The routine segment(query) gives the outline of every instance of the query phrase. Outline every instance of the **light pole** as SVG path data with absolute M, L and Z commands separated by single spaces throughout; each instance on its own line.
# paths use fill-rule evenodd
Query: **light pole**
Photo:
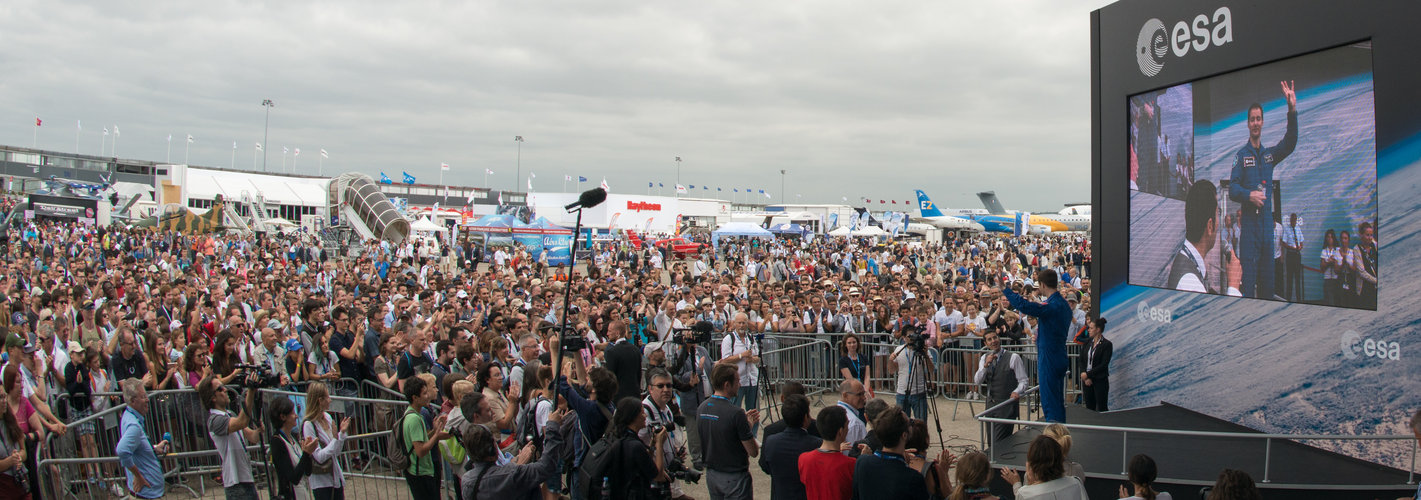
M 681 166 L 682 158 L 677 155 L 674 159 L 677 165 L 677 179 L 675 192 L 676 192 L 678 199 L 680 194 L 681 180 L 680 174 L 681 170 Z
M 788 171 L 784 169 L 781 169 L 780 172 L 782 176 L 781 200 L 785 200 L 785 175 Z
M 515 184 L 513 191 L 517 191 L 517 179 L 521 178 L 521 145 L 524 141 L 524 139 L 521 135 L 517 135 L 514 140 L 518 143 L 517 147 L 516 174 L 513 180 Z
M 270 109 L 274 107 L 274 102 L 269 99 L 265 99 L 260 103 L 265 109 L 265 120 L 264 127 L 263 144 L 268 144 L 269 122 L 269 115 Z M 263 149 L 262 166 L 263 172 L 267 172 L 267 155 L 265 149 Z

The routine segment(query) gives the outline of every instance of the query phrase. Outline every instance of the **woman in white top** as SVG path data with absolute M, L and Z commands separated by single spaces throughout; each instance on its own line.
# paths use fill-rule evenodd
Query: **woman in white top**
M 1128 465 L 1128 477 L 1133 489 L 1133 495 L 1127 495 L 1127 489 L 1123 484 L 1119 488 L 1120 498 L 1130 500 L 1172 500 L 1172 496 L 1166 492 L 1157 492 L 1153 490 L 1152 485 L 1157 476 L 1157 467 L 1155 463 L 1148 455 L 1138 454 L 1132 457 Z
M 312 453 L 311 472 L 309 480 L 314 500 L 343 500 L 345 482 L 339 460 L 344 441 L 348 438 L 348 430 L 351 422 L 350 418 L 342 419 L 338 431 L 332 416 L 326 410 L 330 407 L 331 400 L 327 386 L 320 382 L 311 382 L 305 397 L 307 406 L 302 425 L 302 436 L 317 439 L 317 449 Z
M 1335 305 L 1337 297 L 1338 273 L 1339 260 L 1340 254 L 1334 229 L 1327 229 L 1324 238 L 1324 245 L 1320 255 L 1320 267 L 1323 271 L 1324 287 L 1324 304 Z
M 1076 478 L 1064 475 L 1064 455 L 1058 442 L 1049 436 L 1037 436 L 1031 443 L 1028 452 L 1026 464 L 1026 479 L 1029 484 L 1023 485 L 1019 476 L 1013 469 L 1002 468 L 1002 477 L 1012 485 L 1015 498 L 1019 500 L 1088 500 L 1089 498 L 1083 486 Z

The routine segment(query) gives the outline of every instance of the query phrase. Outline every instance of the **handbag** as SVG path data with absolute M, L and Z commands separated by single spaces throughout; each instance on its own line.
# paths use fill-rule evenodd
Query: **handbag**
M 332 457 L 324 462 L 317 461 L 314 454 L 312 454 L 312 464 L 311 473 L 314 475 L 320 474 L 321 475 L 331 474 L 333 468 L 335 457 Z M 327 443 L 321 439 L 321 432 L 318 425 L 313 421 L 308 421 L 312 424 L 313 435 L 317 440 L 319 446 L 324 447 Z M 334 429 L 335 423 L 332 421 L 332 428 Z

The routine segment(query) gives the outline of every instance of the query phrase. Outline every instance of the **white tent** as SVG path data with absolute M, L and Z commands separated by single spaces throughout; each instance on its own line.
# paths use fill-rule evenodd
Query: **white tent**
M 427 217 L 419 219 L 412 224 L 411 225 L 411 231 L 418 232 L 443 232 L 447 231 L 447 228 L 434 223 Z
M 829 236 L 838 237 L 846 237 L 850 236 L 851 232 L 848 226 L 841 226 L 833 230 L 828 233 Z
M 742 222 L 731 222 L 722 225 L 712 233 L 712 242 L 714 246 L 718 246 L 719 239 L 723 237 L 746 236 L 760 238 L 774 238 L 774 234 L 766 229 L 754 223 Z
M 880 237 L 886 236 L 890 235 L 878 226 L 865 226 L 862 228 L 851 232 L 852 236 L 857 237 Z

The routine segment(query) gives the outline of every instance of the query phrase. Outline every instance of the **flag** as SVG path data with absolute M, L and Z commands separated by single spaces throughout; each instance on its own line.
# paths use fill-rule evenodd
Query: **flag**
M 292 156 L 299 156 L 300 152 L 301 152 L 300 148 L 295 148 L 294 151 L 294 155 Z
M 587 178 L 582 176 L 578 176 L 578 182 L 587 182 L 588 180 Z
M 449 195 L 449 191 L 450 189 L 448 185 L 444 186 L 444 198 L 447 198 Z M 437 208 L 437 204 L 436 202 L 436 206 Z
M 708 190 L 708 186 L 703 185 L 703 190 Z
M 441 163 L 440 168 L 443 171 L 448 171 L 450 170 L 450 166 L 446 163 Z
M 846 197 L 842 197 L 842 200 L 846 202 L 848 201 L 847 197 L 845 196 Z
M 170 143 L 172 138 L 172 134 L 170 132 L 167 137 L 167 141 Z
M 649 189 L 650 188 L 654 187 L 654 183 L 650 182 L 648 184 Z
M 392 184 L 392 180 L 383 172 L 381 172 L 380 177 L 380 183 L 387 184 Z
M 403 176 L 402 180 L 405 184 L 412 185 L 416 182 L 416 178 L 406 172 L 402 172 Z
M 486 175 L 493 175 L 494 173 L 495 172 L 490 169 L 487 169 L 486 167 Z
M 194 139 L 192 135 L 191 134 L 187 134 L 187 138 L 186 139 L 188 143 L 193 143 L 194 141 Z
M 105 136 L 109 135 L 109 132 L 107 127 L 104 127 L 102 131 L 102 134 Z
M 76 126 L 78 130 L 82 130 L 82 121 L 80 120 L 76 120 Z
M 287 154 L 290 152 L 288 147 L 283 147 L 283 155 Z
M 475 195 L 476 191 L 470 188 L 468 195 L 466 199 L 466 205 L 470 205 L 474 203 L 475 199 Z
M 771 199 L 771 195 L 770 194 L 765 192 L 762 190 L 761 189 L 761 193 L 764 194 L 767 199 Z
M 678 184 L 676 186 L 676 193 L 679 194 L 685 194 L 687 191 L 686 187 Z
M 238 147 L 237 141 L 235 140 L 234 139 L 233 148 L 235 151 Z
M 572 176 L 570 175 L 565 175 L 565 181 L 572 181 Z
M 879 203 L 882 204 L 886 202 L 884 200 L 880 200 Z
M 529 173 L 530 178 L 536 178 L 536 174 L 534 172 L 530 171 L 530 175 Z
M 260 142 L 256 142 L 258 143 L 255 143 L 255 149 L 258 151 L 264 151 L 262 144 Z
M 891 199 L 890 204 L 895 204 L 896 206 L 896 200 L 892 200 Z
M 605 191 L 610 192 L 609 186 L 608 186 L 607 182 L 604 177 L 599 187 Z
M 503 203 L 502 192 L 500 191 L 497 198 L 497 205 L 502 207 Z
M 660 183 L 657 183 L 657 187 L 664 187 L 664 184 Z
M 694 189 L 695 186 L 693 185 L 689 185 L 688 188 L 690 189 Z
M 718 192 L 722 191 L 722 188 L 718 187 L 717 186 L 717 190 Z
M 527 180 L 527 188 L 530 193 L 533 189 L 532 182 L 532 177 L 530 176 Z
M 120 135 L 119 130 L 119 129 L 116 124 L 113 128 L 113 132 L 115 136 L 116 137 Z
M 733 192 L 738 193 L 738 188 L 733 188 Z
M 329 156 L 327 151 L 322 148 L 321 150 L 320 148 L 320 154 L 322 158 L 328 159 Z
M 42 125 L 42 121 L 40 118 L 36 117 L 35 121 L 36 125 L 34 126 L 39 127 Z

